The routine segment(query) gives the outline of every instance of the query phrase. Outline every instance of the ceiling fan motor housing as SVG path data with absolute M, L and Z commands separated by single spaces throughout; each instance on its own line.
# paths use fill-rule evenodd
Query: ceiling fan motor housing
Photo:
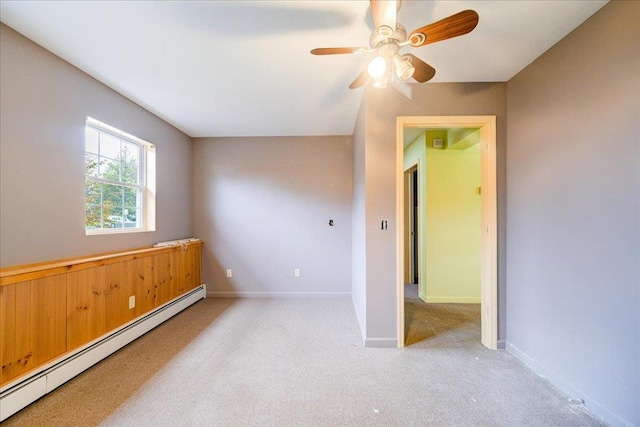
M 393 43 L 397 45 L 406 42 L 407 38 L 407 32 L 405 28 L 402 24 L 397 24 L 394 32 L 391 28 L 387 26 L 381 26 L 373 32 L 370 38 L 370 44 L 371 48 L 376 48 L 385 42 L 389 43 Z

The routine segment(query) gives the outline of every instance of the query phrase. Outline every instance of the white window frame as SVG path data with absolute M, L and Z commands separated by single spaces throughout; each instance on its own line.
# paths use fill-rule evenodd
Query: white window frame
M 139 204 L 141 209 L 139 217 L 140 227 L 98 228 L 86 229 L 86 213 L 85 215 L 84 226 L 86 235 L 97 235 L 131 233 L 155 231 L 156 157 L 155 145 L 90 117 L 87 117 L 85 127 L 96 130 L 132 144 L 139 147 L 139 184 L 131 184 L 88 175 L 85 170 L 85 193 L 86 191 L 86 180 L 138 189 L 137 194 L 142 197 Z M 85 154 L 87 149 L 85 139 Z

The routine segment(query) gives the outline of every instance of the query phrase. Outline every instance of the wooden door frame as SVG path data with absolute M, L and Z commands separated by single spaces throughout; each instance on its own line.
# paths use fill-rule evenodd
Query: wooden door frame
M 490 349 L 497 349 L 498 334 L 497 325 L 497 212 L 496 147 L 496 116 L 398 116 L 397 120 L 396 133 L 396 195 L 397 241 L 397 320 L 398 348 L 404 347 L 405 335 L 404 288 L 405 265 L 404 226 L 404 131 L 405 127 L 433 128 L 437 129 L 455 127 L 480 128 L 481 138 L 481 221 L 482 225 L 481 308 L 481 344 Z
M 414 172 L 418 173 L 419 167 L 419 159 L 417 162 L 404 171 L 404 181 L 403 185 L 404 191 L 403 202 L 405 207 L 403 220 L 405 224 L 411 224 L 414 218 L 414 213 L 413 213 L 409 202 L 413 201 L 413 194 L 411 194 L 413 190 L 412 178 L 411 176 Z M 420 279 L 419 263 L 414 266 L 414 259 L 410 230 L 408 233 L 405 228 L 404 251 L 404 283 L 413 283 L 414 278 L 413 273 L 416 273 Z M 411 256 L 407 257 L 407 248 L 409 248 L 408 252 Z M 415 239 L 420 233 L 417 230 Z M 420 253 L 418 250 L 418 257 Z

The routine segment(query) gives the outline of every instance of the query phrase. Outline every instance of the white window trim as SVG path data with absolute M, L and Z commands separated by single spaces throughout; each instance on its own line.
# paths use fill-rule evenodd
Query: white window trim
M 143 147 L 142 154 L 142 165 L 141 169 L 144 174 L 141 178 L 142 185 L 134 185 L 110 180 L 97 177 L 90 179 L 100 182 L 109 183 L 134 188 L 141 188 L 143 199 L 141 205 L 143 218 L 142 227 L 120 228 L 105 228 L 87 229 L 85 226 L 85 235 L 125 234 L 155 231 L 156 195 L 156 154 L 155 145 L 90 117 L 86 118 L 86 127 L 90 127 L 99 131 L 130 142 L 139 145 Z M 83 223 L 86 224 L 86 217 Z M 85 179 L 88 177 L 85 173 Z

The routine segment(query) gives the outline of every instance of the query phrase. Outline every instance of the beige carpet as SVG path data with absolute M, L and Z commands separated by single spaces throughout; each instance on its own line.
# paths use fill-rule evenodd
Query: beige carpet
M 420 344 L 423 348 L 440 346 L 447 347 L 473 347 L 479 345 L 481 339 L 480 304 L 428 304 L 423 302 L 418 295 L 417 285 L 406 284 L 405 289 L 405 346 Z
M 464 310 L 454 316 L 435 312 L 435 318 L 461 318 L 439 326 L 427 325 L 419 306 L 411 310 L 412 319 L 423 319 L 410 325 L 408 338 L 416 342 L 403 349 L 364 349 L 351 301 L 347 299 L 322 300 L 206 299 L 196 304 L 7 420 L 6 426 L 145 426 L 214 425 L 329 426 L 333 425 L 354 426 L 366 425 L 397 426 L 420 425 L 588 426 L 603 425 L 579 404 L 575 404 L 504 351 L 489 351 L 473 340 L 459 342 L 454 340 L 464 335 L 457 327 L 473 329 L 466 319 L 473 316 Z

